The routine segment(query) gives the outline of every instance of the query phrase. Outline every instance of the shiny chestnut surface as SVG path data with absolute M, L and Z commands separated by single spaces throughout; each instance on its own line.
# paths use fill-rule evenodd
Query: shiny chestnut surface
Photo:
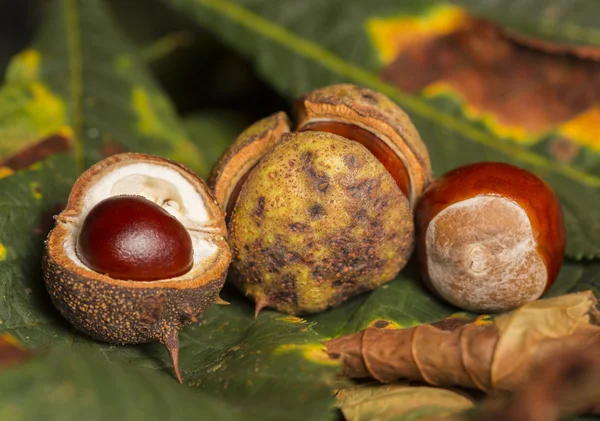
M 423 273 L 427 274 L 427 266 L 425 236 L 429 223 L 442 211 L 452 205 L 480 195 L 488 195 L 504 197 L 514 202 L 525 211 L 531 224 L 538 252 L 545 263 L 547 270 L 546 291 L 556 279 L 564 257 L 566 242 L 566 232 L 561 208 L 557 198 L 552 190 L 546 183 L 530 172 L 505 163 L 483 162 L 464 166 L 451 171 L 434 181 L 426 191 L 417 207 L 417 221 L 418 251 Z
M 384 166 L 394 179 L 397 185 L 406 196 L 410 198 L 410 180 L 409 175 L 403 162 L 393 150 L 375 134 L 358 126 L 346 123 L 331 121 L 325 122 L 315 122 L 305 125 L 301 131 L 321 131 L 339 135 L 359 143 L 368 149 Z
M 141 196 L 115 196 L 104 200 L 95 205 L 85 218 L 80 231 L 76 248 L 77 254 L 84 264 L 94 271 L 107 275 L 115 279 L 141 281 L 149 281 L 166 279 L 182 275 L 189 271 L 193 263 L 193 251 L 191 237 L 181 222 L 161 207 Z

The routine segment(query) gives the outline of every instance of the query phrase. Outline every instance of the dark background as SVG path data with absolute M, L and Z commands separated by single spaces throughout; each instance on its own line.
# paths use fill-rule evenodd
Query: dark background
M 258 78 L 249 62 L 227 48 L 217 39 L 197 26 L 183 15 L 176 14 L 156 0 L 106 0 L 125 35 L 141 48 L 172 32 L 184 32 L 186 43 L 164 58 L 151 62 L 150 67 L 158 81 L 171 97 L 180 114 L 184 115 L 202 109 L 235 111 L 241 113 L 247 121 L 254 121 L 276 111 L 289 109 L 289 104 Z M 0 0 L 0 78 L 3 82 L 5 69 L 11 57 L 27 46 L 33 35 L 40 16 L 40 9 L 45 0 Z

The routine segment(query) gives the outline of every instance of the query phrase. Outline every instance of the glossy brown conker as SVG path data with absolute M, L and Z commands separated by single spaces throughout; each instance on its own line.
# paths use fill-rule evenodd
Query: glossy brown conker
M 191 237 L 181 222 L 160 206 L 140 196 L 130 195 L 110 197 L 101 201 L 92 208 L 84 220 L 78 237 L 76 251 L 82 262 L 91 269 L 115 279 L 141 281 L 151 281 L 171 278 L 183 275 L 191 269 L 193 262 L 193 250 Z
M 507 311 L 540 297 L 555 281 L 564 258 L 566 235 L 560 204 L 552 189 L 543 181 L 532 173 L 508 164 L 495 162 L 482 162 L 457 168 L 437 179 L 427 188 L 416 209 L 417 231 L 417 248 L 423 275 L 428 286 L 444 299 L 461 308 L 479 312 L 492 312 Z

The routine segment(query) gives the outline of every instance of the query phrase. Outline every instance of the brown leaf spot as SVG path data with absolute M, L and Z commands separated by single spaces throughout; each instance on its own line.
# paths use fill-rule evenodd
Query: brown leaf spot
M 385 320 L 378 320 L 373 323 L 373 327 L 378 328 L 383 328 L 387 327 L 390 323 L 389 321 Z
M 101 152 L 104 157 L 108 157 L 117 154 L 121 153 L 126 152 L 126 150 L 121 144 L 112 142 L 108 142 L 110 143 L 107 143 L 102 147 Z
M 45 238 L 54 226 L 55 222 L 54 216 L 61 212 L 64 209 L 65 205 L 64 203 L 58 203 L 49 210 L 41 214 L 38 224 L 33 230 L 34 234 L 39 236 Z
M 555 157 L 559 161 L 565 163 L 570 163 L 578 154 L 580 150 L 580 146 L 571 140 L 565 137 L 557 137 L 551 140 L 549 150 L 550 154 Z
M 53 135 L 30 147 L 12 156 L 0 161 L 0 167 L 10 168 L 11 170 L 16 171 L 26 168 L 37 162 L 59 153 L 67 152 L 70 148 L 70 140 L 64 136 L 58 135 Z
M 411 46 L 403 50 L 393 63 L 383 70 L 382 78 L 409 92 L 417 92 L 436 82 L 444 82 L 457 91 L 475 109 L 493 114 L 499 123 L 522 128 L 529 132 L 535 133 L 547 130 L 559 123 L 570 119 L 587 109 L 600 100 L 600 63 L 583 60 L 572 56 L 553 55 L 522 46 L 509 39 L 493 24 L 472 18 L 465 26 L 451 34 Z

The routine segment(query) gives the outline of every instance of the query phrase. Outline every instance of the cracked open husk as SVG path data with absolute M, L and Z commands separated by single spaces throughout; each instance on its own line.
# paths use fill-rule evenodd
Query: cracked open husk
M 298 127 L 291 133 L 290 122 L 284 113 L 277 113 L 256 123 L 244 131 L 213 168 L 210 184 L 229 220 L 229 237 L 233 255 L 233 279 L 240 290 L 255 301 L 257 314 L 264 306 L 292 314 L 315 313 L 336 305 L 357 294 L 374 289 L 394 278 L 407 262 L 414 248 L 414 225 L 412 208 L 432 178 L 427 150 L 407 115 L 388 98 L 371 90 L 348 84 L 339 84 L 312 91 L 296 103 Z
M 178 366 L 178 334 L 183 327 L 194 321 L 216 300 L 224 282 L 231 256 L 227 243 L 224 216 L 203 181 L 182 165 L 160 158 L 142 154 L 125 153 L 112 156 L 96 164 L 82 174 L 72 189 L 67 206 L 56 218 L 57 224 L 48 236 L 43 263 L 44 277 L 47 289 L 54 304 L 64 317 L 77 329 L 99 340 L 120 344 L 128 344 L 158 341 L 167 346 L 177 377 L 181 381 Z M 82 263 L 76 252 L 76 243 L 81 225 L 88 212 L 101 200 L 118 195 L 139 195 L 161 206 L 180 221 L 190 234 L 193 250 L 193 266 L 188 272 L 175 278 L 153 281 L 136 281 L 115 279 L 92 270 Z

